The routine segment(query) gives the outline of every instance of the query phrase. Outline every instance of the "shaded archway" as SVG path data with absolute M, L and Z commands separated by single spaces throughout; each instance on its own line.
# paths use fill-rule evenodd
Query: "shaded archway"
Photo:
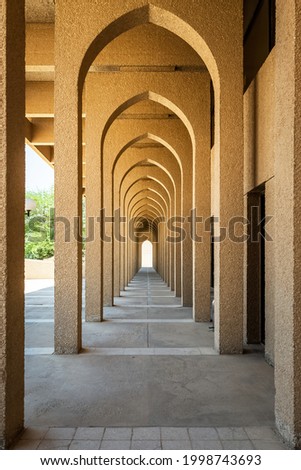
M 199 15 L 191 16 L 191 11 L 185 11 L 179 3 L 169 6 L 176 14 L 158 6 L 148 5 L 127 11 L 128 6 L 116 5 L 113 16 L 111 11 L 105 13 L 103 17 L 96 16 L 95 5 L 90 6 L 89 13 L 82 13 L 91 17 L 90 29 L 80 41 L 81 45 L 69 60 L 67 68 L 59 52 L 56 69 L 64 76 L 70 72 L 70 78 L 65 82 L 59 79 L 56 85 L 58 120 L 64 123 L 67 112 L 61 104 L 65 99 L 65 93 L 71 85 L 68 113 L 72 108 L 72 113 L 68 120 L 68 129 L 64 128 L 64 139 L 66 133 L 71 135 L 80 128 L 79 118 L 80 112 L 75 117 L 73 111 L 79 111 L 83 84 L 87 71 L 94 58 L 108 43 L 121 34 L 139 24 L 152 23 L 169 30 L 183 39 L 197 52 L 204 61 L 211 75 L 214 85 L 216 109 L 216 125 L 215 129 L 217 166 L 219 170 L 217 174 L 217 186 L 219 197 L 217 209 L 221 224 L 227 224 L 233 215 L 243 213 L 243 190 L 240 178 L 242 164 L 236 160 L 242 149 L 242 119 L 236 127 L 232 125 L 242 107 L 242 98 L 239 90 L 243 81 L 234 74 L 241 69 L 241 62 L 236 58 L 239 53 L 232 60 L 231 50 L 240 51 L 241 30 L 234 35 L 225 38 L 223 24 L 234 11 L 230 7 L 221 15 L 217 15 L 216 7 L 197 5 Z M 243 254 L 242 248 L 232 244 L 230 239 L 224 241 L 225 249 L 218 247 L 219 255 L 217 259 L 219 275 L 216 279 L 216 287 L 219 293 L 216 313 L 219 326 L 216 330 L 216 348 L 222 352 L 241 352 L 242 344 L 242 291 L 236 287 L 234 296 L 234 277 L 229 277 L 229 268 L 235 258 L 235 271 L 241 279 Z M 75 163 L 81 163 L 81 141 L 79 133 L 75 132 L 77 135 L 68 148 L 62 138 L 57 138 L 60 169 L 57 180 L 64 174 L 64 165 L 73 154 L 67 168 L 72 182 L 72 201 L 66 201 L 60 192 L 56 192 L 58 204 L 58 213 L 64 215 L 73 212 L 73 217 L 79 215 L 78 166 L 70 175 L 69 168 Z M 208 265 L 207 260 L 210 256 L 210 244 L 198 245 L 198 252 L 193 258 L 203 257 L 206 262 L 202 264 L 194 264 L 194 286 L 207 286 L 203 292 L 194 290 L 199 301 L 204 297 L 208 300 L 208 287 L 210 283 L 210 268 L 202 273 L 201 266 Z M 79 264 L 80 247 L 72 243 L 68 248 L 67 256 L 69 260 L 67 281 L 71 291 L 77 292 L 81 275 Z M 78 296 L 66 307 L 69 312 L 68 318 L 72 318 L 77 326 L 80 315 L 80 303 Z M 58 317 L 65 304 L 63 290 L 57 285 L 57 306 Z M 198 202 L 206 217 L 208 212 L 208 201 L 202 199 Z M 56 272 L 66 272 L 66 265 L 58 261 Z M 62 233 L 58 232 L 57 241 L 58 249 L 63 249 Z M 232 323 L 239 326 L 236 337 L 228 334 L 232 329 Z M 224 59 L 226 51 L 230 53 L 232 67 Z M 75 28 L 74 36 L 70 34 L 66 43 L 74 41 L 77 36 Z M 63 10 L 63 16 L 72 11 L 72 5 Z M 236 190 L 236 195 L 230 198 L 229 193 L 233 186 Z M 203 305 L 199 305 L 207 316 L 207 302 Z M 204 183 L 208 195 L 207 186 L 210 178 L 207 174 Z M 201 168 L 197 168 L 196 175 L 205 175 Z M 233 160 L 234 171 L 227 171 Z M 235 25 L 241 18 L 234 15 Z M 57 127 L 58 135 L 62 137 L 62 132 Z M 62 29 L 63 19 L 57 30 Z M 198 182 L 194 181 L 194 192 Z M 219 90 L 222 82 L 223 89 Z

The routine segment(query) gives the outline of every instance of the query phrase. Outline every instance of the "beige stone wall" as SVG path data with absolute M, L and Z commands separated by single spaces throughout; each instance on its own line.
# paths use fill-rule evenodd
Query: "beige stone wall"
M 275 149 L 275 108 L 276 104 L 275 89 L 276 57 L 277 51 L 277 44 L 267 58 L 253 81 L 248 88 L 244 95 L 244 190 L 245 194 L 264 183 L 266 190 L 266 215 L 274 217 L 274 179 L 275 171 L 274 167 Z M 265 294 L 266 336 L 265 353 L 269 363 L 274 363 L 274 341 L 275 337 L 274 324 L 275 310 L 274 291 L 275 279 L 274 248 L 275 242 L 268 241 L 266 245 L 265 261 L 266 265 L 266 290 Z M 244 299 L 244 337 L 246 342 L 246 316 L 247 300 L 246 293 L 247 289 L 246 266 L 245 262 L 244 275 L 245 292 Z M 274 219 L 266 226 L 274 241 L 275 233 Z M 247 214 L 247 204 L 245 204 L 245 214 Z M 245 260 L 247 251 L 245 246 Z
M 54 66 L 54 24 L 50 23 L 27 23 L 26 28 L 26 66 L 33 66 L 37 64 L 40 66 Z
M 25 279 L 54 279 L 54 258 L 43 260 L 37 260 L 25 259 Z
M 278 43 L 276 59 L 277 63 L 276 84 L 276 121 L 275 144 L 277 150 L 275 154 L 275 222 L 277 230 L 275 249 L 275 382 L 276 389 L 275 406 L 276 423 L 283 436 L 294 446 L 301 448 L 301 367 L 300 363 L 301 351 L 301 321 L 300 317 L 301 307 L 300 287 L 301 273 L 300 252 L 301 248 L 300 231 L 301 209 L 300 167 L 301 125 L 301 68 L 300 64 L 301 48 L 300 26 L 301 18 L 300 0 L 277 0 L 277 39 Z
M 245 193 L 265 182 L 274 176 L 274 153 L 275 131 L 275 66 L 276 46 L 271 52 L 255 78 L 247 90 L 244 95 L 244 160 L 245 164 L 244 183 L 244 191 Z

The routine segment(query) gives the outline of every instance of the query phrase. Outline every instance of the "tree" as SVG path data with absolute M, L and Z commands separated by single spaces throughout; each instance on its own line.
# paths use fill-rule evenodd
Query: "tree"
M 51 189 L 44 191 L 28 191 L 26 194 L 26 198 L 33 199 L 36 203 L 36 209 L 31 212 L 29 217 L 25 215 L 25 258 L 34 259 L 44 259 L 52 257 L 54 254 L 54 191 L 52 187 Z
M 36 203 L 36 209 L 31 212 L 29 217 L 25 215 L 25 258 L 42 260 L 54 256 L 54 191 L 53 187 L 51 189 L 43 191 L 28 191 L 26 194 L 26 198 L 33 199 Z M 85 204 L 85 200 L 83 197 L 83 224 L 82 228 L 83 244 L 83 257 L 85 253 L 85 238 L 86 228 L 85 215 L 86 211 Z

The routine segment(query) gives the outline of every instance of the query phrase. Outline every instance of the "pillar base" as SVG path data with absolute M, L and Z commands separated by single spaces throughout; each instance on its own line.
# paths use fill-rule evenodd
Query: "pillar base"
M 15 433 L 14 436 L 6 438 L 1 438 L 0 441 L 0 450 L 7 450 L 9 449 L 18 441 L 22 434 L 24 430 L 24 427 L 23 427 Z
M 276 426 L 279 433 L 289 447 L 289 448 L 299 450 L 301 449 L 301 434 L 292 432 L 291 428 L 286 424 L 284 423 L 279 419 L 278 419 L 276 415 Z
M 54 354 L 57 355 L 75 355 L 80 353 L 82 349 L 82 348 L 75 347 L 73 348 L 68 348 L 58 347 L 60 348 L 55 348 Z

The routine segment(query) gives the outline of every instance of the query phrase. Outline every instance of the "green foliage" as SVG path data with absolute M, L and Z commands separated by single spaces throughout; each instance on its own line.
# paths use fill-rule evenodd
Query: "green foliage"
M 39 242 L 36 243 L 27 241 L 25 244 L 25 258 L 30 259 L 37 259 L 42 260 L 54 256 L 54 245 L 53 241 L 47 240 Z
M 31 217 L 25 216 L 25 257 L 29 259 L 46 259 L 54 256 L 54 191 L 52 187 L 49 191 L 30 191 L 26 193 L 26 197 L 34 200 L 37 206 L 35 210 L 31 211 L 30 216 Z M 82 229 L 83 243 L 83 257 L 85 253 L 85 235 L 86 231 L 85 216 L 86 213 L 85 200 L 83 197 L 83 225 Z
M 45 259 L 54 256 L 54 191 L 52 187 L 49 191 L 31 191 L 26 193 L 26 198 L 32 199 L 36 202 L 37 206 L 35 210 L 31 211 L 30 216 L 31 217 L 25 216 L 25 257 L 31 259 Z

